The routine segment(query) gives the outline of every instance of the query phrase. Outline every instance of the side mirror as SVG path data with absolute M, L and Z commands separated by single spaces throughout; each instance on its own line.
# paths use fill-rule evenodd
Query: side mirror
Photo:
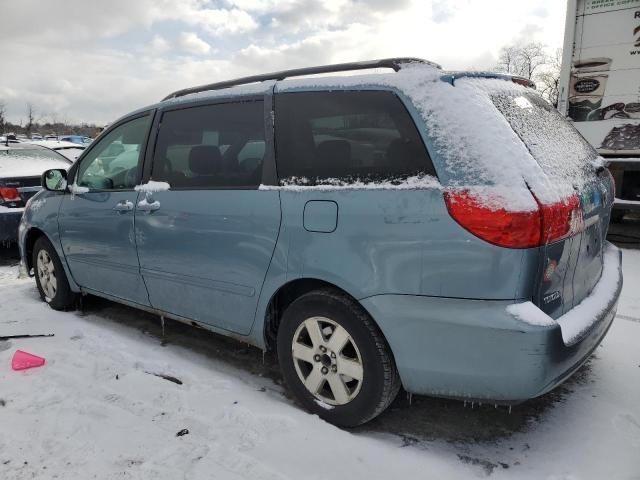
M 67 171 L 63 169 L 51 169 L 45 171 L 42 175 L 41 180 L 41 184 L 44 189 L 51 191 L 65 191 L 67 187 Z

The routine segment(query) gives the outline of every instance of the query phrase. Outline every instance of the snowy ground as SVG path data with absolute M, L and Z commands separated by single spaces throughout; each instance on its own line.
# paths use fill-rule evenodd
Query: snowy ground
M 559 480 L 596 479 L 640 479 L 640 250 L 624 250 L 625 286 L 616 321 L 596 354 L 569 382 L 547 395 L 508 410 L 491 406 L 466 407 L 460 402 L 414 397 L 411 406 L 403 395 L 388 412 L 369 425 L 350 431 L 342 431 L 300 410 L 282 391 L 274 359 L 256 350 L 209 333 L 170 323 L 163 341 L 156 317 L 99 299 L 88 299 L 82 312 L 58 313 L 40 302 L 33 280 L 18 280 L 14 259 L 0 255 L 0 335 L 31 333 L 55 333 L 55 337 L 0 342 L 0 476 L 1 480 L 34 478 L 87 479 L 202 479 L 447 478 L 521 478 Z M 17 348 L 47 357 L 46 366 L 21 373 L 10 370 L 10 359 Z M 169 375 L 183 382 L 178 384 L 153 374 Z M 186 428 L 189 434 L 175 435 Z

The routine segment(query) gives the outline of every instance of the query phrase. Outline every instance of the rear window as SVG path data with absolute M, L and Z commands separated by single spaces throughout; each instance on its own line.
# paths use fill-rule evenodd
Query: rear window
M 401 181 L 413 175 L 435 174 L 430 159 L 413 121 L 401 101 L 392 92 L 376 91 L 360 92 L 298 92 L 279 94 L 276 98 L 276 143 L 278 176 L 287 183 L 322 184 L 337 179 L 347 181 Z
M 33 146 L 35 147 L 21 148 L 10 148 L 7 150 L 2 150 L 1 154 L 16 157 L 20 157 L 34 159 L 41 159 L 45 158 L 48 159 L 63 160 L 67 160 L 59 154 L 51 150 Z
M 583 178 L 593 173 L 593 162 L 598 156 L 597 152 L 555 108 L 539 96 L 533 93 L 522 93 L 517 95 L 509 94 L 497 94 L 491 96 L 493 103 L 523 142 L 533 157 L 547 175 L 554 177 L 561 177 L 575 180 Z

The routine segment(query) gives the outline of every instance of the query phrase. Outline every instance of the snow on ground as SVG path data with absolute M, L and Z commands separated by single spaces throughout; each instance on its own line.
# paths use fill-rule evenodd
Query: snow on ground
M 34 478 L 230 479 L 417 478 L 518 478 L 566 480 L 613 478 L 638 479 L 640 471 L 640 251 L 623 250 L 625 285 L 617 319 L 592 360 L 564 387 L 540 399 L 515 407 L 512 415 L 489 406 L 464 410 L 459 402 L 443 401 L 444 410 L 425 411 L 416 406 L 399 408 L 408 422 L 399 426 L 390 424 L 397 412 L 390 412 L 370 425 L 349 432 L 334 427 L 294 406 L 274 381 L 254 373 L 251 363 L 244 366 L 225 361 L 224 351 L 212 356 L 178 342 L 162 346 L 160 339 L 137 328 L 145 314 L 123 307 L 124 322 L 112 320 L 109 301 L 81 312 L 55 312 L 40 301 L 32 279 L 17 279 L 17 265 L 0 263 L 0 335 L 31 333 L 55 333 L 55 337 L 0 342 L 0 477 L 4 480 Z M 524 426 L 487 438 L 482 432 L 491 428 L 486 420 L 518 418 L 518 413 L 531 407 L 541 405 L 539 414 L 529 417 Z M 10 359 L 17 348 L 46 357 L 46 366 L 20 373 L 10 370 Z M 453 425 L 470 434 L 465 441 L 452 440 L 447 432 Z M 431 412 L 431 434 L 425 436 L 412 426 L 422 424 Z M 178 384 L 153 374 L 175 377 L 183 383 Z M 184 428 L 188 434 L 176 436 Z

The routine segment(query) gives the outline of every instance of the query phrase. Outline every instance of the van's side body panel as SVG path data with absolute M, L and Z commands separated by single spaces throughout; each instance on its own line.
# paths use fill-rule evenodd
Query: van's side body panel
M 148 193 L 148 201 L 159 201 L 160 208 L 152 213 L 136 210 L 136 234 L 141 273 L 147 286 L 151 305 L 157 309 L 240 335 L 248 335 L 252 327 L 265 276 L 279 235 L 281 214 L 279 192 L 260 190 L 256 187 L 199 186 Z M 262 171 L 273 171 L 274 157 L 272 135 L 271 94 L 208 98 L 192 101 L 168 103 L 159 109 L 156 136 L 161 136 L 164 114 L 175 112 L 188 115 L 191 108 L 203 110 L 213 117 L 220 115 L 218 108 L 227 108 L 248 103 L 264 105 L 259 121 L 263 122 L 265 146 Z M 152 158 L 148 158 L 143 181 L 153 180 Z M 155 138 L 155 150 L 160 141 Z
M 181 191 L 154 192 L 152 199 L 161 205 L 160 210 L 151 214 L 136 211 L 136 234 L 141 273 L 147 286 L 151 305 L 155 308 L 241 334 L 249 334 L 263 282 L 275 246 L 280 224 L 280 205 L 278 192 L 250 190 L 215 190 Z
M 287 279 L 305 277 L 321 279 L 339 286 L 357 299 L 380 294 L 405 294 L 500 300 L 526 298 L 531 294 L 530 285 L 521 278 L 521 265 L 528 265 L 528 257 L 538 255 L 537 250 L 501 249 L 481 241 L 463 229 L 448 216 L 439 188 L 418 190 L 387 190 L 281 191 L 283 218 L 281 242 L 287 242 Z M 309 217 L 309 202 L 325 202 L 337 205 L 337 226 L 333 232 L 308 231 L 303 224 Z

